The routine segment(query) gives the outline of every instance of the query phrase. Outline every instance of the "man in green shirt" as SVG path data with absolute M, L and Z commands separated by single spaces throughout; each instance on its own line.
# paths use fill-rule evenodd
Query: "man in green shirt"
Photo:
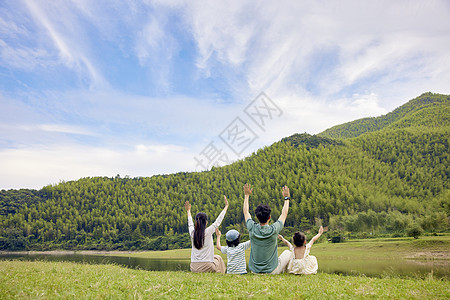
M 254 273 L 262 273 L 281 274 L 285 269 L 289 260 L 289 254 L 283 253 L 278 259 L 277 244 L 278 234 L 282 229 L 288 213 L 290 196 L 289 188 L 285 185 L 282 189 L 282 194 L 285 200 L 281 215 L 274 224 L 268 225 L 271 218 L 271 210 L 269 206 L 261 204 L 254 210 L 259 222 L 253 221 L 249 212 L 249 197 L 253 190 L 249 184 L 245 184 L 244 189 L 245 199 L 244 197 L 243 211 L 251 243 L 251 249 L 249 261 L 249 269 Z

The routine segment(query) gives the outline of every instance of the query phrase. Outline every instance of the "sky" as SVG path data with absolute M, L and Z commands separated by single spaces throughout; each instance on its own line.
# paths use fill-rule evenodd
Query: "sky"
M 316 134 L 330 127 L 364 117 L 376 117 L 388 112 L 425 92 L 450 94 L 450 1 L 385 1 L 199 1 L 75 0 L 71 1 L 35 0 L 2 0 L 0 4 L 0 189 L 39 188 L 85 177 L 104 176 L 138 177 L 181 172 L 202 171 L 243 159 L 260 149 L 295 133 Z

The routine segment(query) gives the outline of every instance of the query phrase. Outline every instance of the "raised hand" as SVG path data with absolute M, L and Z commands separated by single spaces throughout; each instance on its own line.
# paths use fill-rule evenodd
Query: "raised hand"
M 323 226 L 320 226 L 319 230 L 319 234 L 322 235 L 323 231 Z
M 190 205 L 189 201 L 186 201 L 184 205 L 186 210 L 189 211 L 191 210 L 191 203 Z
M 283 197 L 289 197 L 290 199 L 290 193 L 289 188 L 285 185 L 284 187 L 283 185 L 282 192 Z
M 244 193 L 247 197 L 248 196 L 252 193 L 252 189 L 253 190 L 249 184 L 245 184 L 244 187 Z
M 225 206 L 228 207 L 229 205 L 228 201 L 225 195 L 224 196 Z
M 221 236 L 221 231 L 217 228 L 216 227 L 215 231 L 218 238 Z

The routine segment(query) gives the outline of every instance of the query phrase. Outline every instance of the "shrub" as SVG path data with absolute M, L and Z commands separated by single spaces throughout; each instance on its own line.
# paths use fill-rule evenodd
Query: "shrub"
M 407 236 L 412 237 L 414 237 L 414 239 L 418 239 L 419 236 L 423 234 L 423 230 L 421 226 L 416 223 L 412 224 L 407 230 Z

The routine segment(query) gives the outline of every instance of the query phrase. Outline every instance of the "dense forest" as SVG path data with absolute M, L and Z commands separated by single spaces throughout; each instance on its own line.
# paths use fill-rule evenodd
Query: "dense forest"
M 243 185 L 248 182 L 255 188 L 249 202 L 251 212 L 261 202 L 271 206 L 273 219 L 277 219 L 281 212 L 282 204 L 281 187 L 286 184 L 291 190 L 291 203 L 284 234 L 288 236 L 295 230 L 310 231 L 313 235 L 319 225 L 329 226 L 329 234 L 351 237 L 365 237 L 385 235 L 401 236 L 413 232 L 439 233 L 449 231 L 450 200 L 449 179 L 450 96 L 426 93 L 383 116 L 358 120 L 331 128 L 317 135 L 296 134 L 259 150 L 248 157 L 230 165 L 203 172 L 180 173 L 137 178 L 105 177 L 84 178 L 79 180 L 46 186 L 39 190 L 0 190 L 0 249 L 18 250 L 27 249 L 44 250 L 58 248 L 69 249 L 170 249 L 191 246 L 187 232 L 187 219 L 183 204 L 187 200 L 191 202 L 193 213 L 204 211 L 214 220 L 223 208 L 223 194 L 228 197 L 231 205 L 222 224 L 223 231 L 234 227 L 246 236 L 242 211 Z

